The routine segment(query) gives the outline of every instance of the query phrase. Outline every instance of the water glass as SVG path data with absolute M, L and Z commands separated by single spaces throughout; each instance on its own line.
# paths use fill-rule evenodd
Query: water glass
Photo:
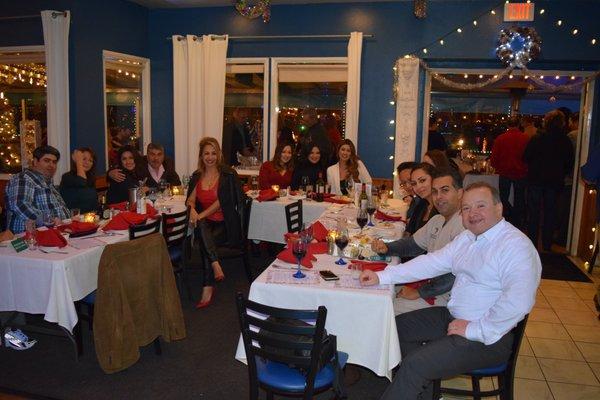
M 351 275 L 353 279 L 357 279 L 358 280 L 363 269 L 362 264 L 360 263 L 351 263 L 350 267 L 351 271 Z
M 36 221 L 34 220 L 27 220 L 25 224 L 26 232 L 25 236 L 24 238 L 30 250 L 36 250 L 37 248 L 37 230 Z

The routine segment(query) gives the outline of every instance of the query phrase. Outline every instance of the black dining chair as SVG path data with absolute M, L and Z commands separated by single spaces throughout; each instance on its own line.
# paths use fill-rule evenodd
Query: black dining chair
M 166 214 L 162 214 L 162 233 L 166 243 L 176 280 L 180 293 L 182 293 L 184 285 L 186 289 L 189 300 L 192 300 L 191 292 L 188 280 L 186 274 L 187 263 L 190 258 L 190 242 L 187 235 L 189 226 L 190 210 L 189 205 L 185 210 L 178 213 Z
M 471 371 L 464 374 L 471 377 L 472 385 L 472 390 L 445 388 L 441 387 L 441 380 L 439 379 L 433 382 L 434 387 L 432 399 L 439 400 L 443 393 L 452 395 L 469 396 L 476 400 L 491 396 L 499 396 L 500 400 L 513 400 L 514 374 L 519 350 L 527 323 L 528 315 L 512 329 L 513 337 L 513 343 L 510 357 L 505 363 L 487 368 L 480 369 Z M 481 391 L 480 380 L 487 377 L 497 377 L 498 385 L 497 389 L 486 391 Z
M 156 216 L 154 221 L 142 223 L 137 225 L 132 225 L 129 229 L 129 239 L 132 240 L 138 239 L 152 234 L 160 232 L 161 222 L 161 216 Z
M 289 397 L 301 397 L 305 399 L 312 399 L 314 395 L 334 388 L 335 398 L 341 398 L 344 394 L 342 370 L 347 362 L 348 354 L 336 350 L 336 336 L 325 334 L 325 325 L 327 310 L 323 305 L 316 310 L 297 310 L 278 308 L 264 305 L 245 299 L 244 295 L 238 292 L 236 298 L 239 319 L 248 366 L 250 386 L 249 399 L 254 400 L 259 399 L 259 387 L 266 391 L 267 399 L 273 399 L 274 394 Z M 265 319 L 257 317 L 257 313 L 269 317 Z M 303 321 L 317 321 L 314 326 Z
M 285 206 L 285 212 L 287 227 L 287 231 L 290 233 L 295 232 L 299 232 L 302 228 L 303 222 L 303 218 L 302 201 L 298 199 L 298 201 Z

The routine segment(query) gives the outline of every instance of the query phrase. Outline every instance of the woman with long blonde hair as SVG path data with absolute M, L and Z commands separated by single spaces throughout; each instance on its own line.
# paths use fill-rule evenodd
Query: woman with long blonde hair
M 340 195 L 347 195 L 349 185 L 359 182 L 368 184 L 372 184 L 372 179 L 368 171 L 362 161 L 358 158 L 355 145 L 350 139 L 343 139 L 337 150 L 338 162 L 327 169 L 327 181 L 331 186 L 331 192 Z
M 242 241 L 242 223 L 244 215 L 243 196 L 239 179 L 235 170 L 223 163 L 223 158 L 220 146 L 217 140 L 211 137 L 205 137 L 200 142 L 198 168 L 191 178 L 188 193 L 187 205 L 191 206 L 190 217 L 190 224 L 196 228 L 195 237 L 200 238 L 200 246 L 204 260 L 204 279 L 202 295 L 196 307 L 203 308 L 211 304 L 214 292 L 214 283 L 224 280 L 225 276 L 217 252 L 217 246 L 238 247 Z

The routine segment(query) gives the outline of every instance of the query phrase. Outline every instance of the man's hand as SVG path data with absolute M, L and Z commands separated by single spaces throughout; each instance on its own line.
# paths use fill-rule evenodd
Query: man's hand
M 109 177 L 113 180 L 118 183 L 123 182 L 125 179 L 125 175 L 121 170 L 120 168 L 116 168 L 111 170 L 108 172 Z
M 379 279 L 376 273 L 370 270 L 363 270 L 360 275 L 359 280 L 360 284 L 363 286 L 370 286 L 379 284 Z
M 373 251 L 380 254 L 385 254 L 388 252 L 388 248 L 385 243 L 381 240 L 379 239 L 374 240 L 371 245 Z
M 75 149 L 72 155 L 72 159 L 75 163 L 77 166 L 82 165 L 83 162 L 84 152 L 82 152 L 82 151 Z
M 447 331 L 447 335 L 457 335 L 462 336 L 466 338 L 466 328 L 470 321 L 465 320 L 461 319 L 455 319 L 449 323 Z
M 0 232 L 0 241 L 11 240 L 15 237 L 14 236 L 13 233 L 9 230 L 7 230 L 3 232 Z
M 409 287 L 405 286 L 404 285 L 398 293 L 397 293 L 396 297 L 400 298 L 404 298 L 410 300 L 415 300 L 421 297 L 419 293 L 416 289 Z

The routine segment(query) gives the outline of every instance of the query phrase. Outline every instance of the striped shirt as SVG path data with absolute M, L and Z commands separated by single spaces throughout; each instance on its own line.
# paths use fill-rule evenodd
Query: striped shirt
M 14 233 L 19 233 L 25 231 L 25 224 L 27 220 L 39 220 L 45 212 L 50 212 L 52 216 L 62 219 L 66 219 L 70 217 L 70 212 L 61 196 L 51 180 L 46 178 L 40 173 L 30 169 L 26 169 L 20 173 L 12 176 L 6 188 L 6 201 L 7 205 L 9 229 Z

